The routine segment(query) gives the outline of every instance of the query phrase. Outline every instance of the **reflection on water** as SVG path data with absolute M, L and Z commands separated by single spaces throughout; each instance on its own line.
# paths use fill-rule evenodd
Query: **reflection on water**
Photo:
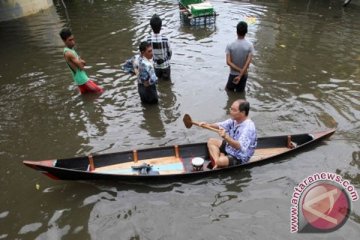
M 239 173 L 237 174 L 236 178 L 232 179 L 231 177 L 226 178 L 222 181 L 226 183 L 226 190 L 224 191 L 219 192 L 214 196 L 215 200 L 211 203 L 211 207 L 214 208 L 218 207 L 223 204 L 229 201 L 236 202 L 241 202 L 241 193 L 243 192 L 243 188 L 248 186 L 248 182 L 252 181 L 251 180 L 251 174 L 249 170 L 248 169 L 244 169 Z M 217 221 L 215 220 L 213 219 L 213 221 Z
M 226 91 L 228 97 L 227 100 L 225 107 L 224 105 L 224 109 L 228 115 L 229 113 L 230 115 L 230 110 L 229 110 L 233 102 L 238 99 L 242 99 L 247 100 L 246 97 L 246 91 L 242 92 L 240 92 Z M 250 113 L 253 110 L 251 104 L 250 106 Z
M 336 173 L 342 176 L 342 178 L 348 180 L 356 189 L 360 188 L 360 174 L 358 173 L 360 168 L 360 151 L 353 151 L 351 155 L 352 160 L 351 161 L 349 165 L 350 166 L 345 169 L 336 169 Z M 350 214 L 350 219 L 358 223 L 360 223 L 360 213 L 356 211 L 352 211 Z M 358 209 L 359 203 L 358 205 L 358 201 L 352 203 L 352 208 L 353 210 Z M 356 197 L 355 193 L 353 192 L 352 191 L 350 198 L 352 198 Z M 356 143 L 358 148 L 359 150 L 359 143 Z M 357 196 L 359 196 L 359 191 L 357 190 Z
M 337 168 L 336 173 L 342 175 L 343 178 L 346 179 L 350 180 L 353 185 L 358 188 L 360 187 L 360 175 L 358 172 L 360 169 L 360 151 L 355 151 L 353 152 L 352 153 L 352 159 L 349 165 L 350 165 L 348 170 L 344 170 L 338 169 Z
M 212 1 L 218 15 L 215 25 L 189 26 L 180 21 L 177 1 L 170 0 L 160 1 L 141 0 L 75 1 L 65 0 L 66 12 L 60 0 L 55 2 L 55 6 L 36 15 L 13 21 L 0 23 L 0 87 L 0 163 L 0 178 L 3 196 L 0 211 L 0 237 L 9 239 L 64 238 L 79 239 L 100 237 L 114 240 L 121 232 L 125 238 L 176 239 L 179 232 L 192 239 L 212 239 L 215 233 L 229 239 L 239 236 L 253 236 L 254 232 L 262 239 L 273 235 L 288 240 L 288 208 L 290 191 L 298 181 L 317 171 L 337 172 L 349 180 L 359 189 L 358 165 L 352 159 L 352 153 L 359 150 L 360 112 L 359 57 L 360 53 L 359 26 L 360 11 L 358 5 L 343 9 L 340 1 L 319 0 L 315 1 Z M 218 180 L 218 176 L 188 183 L 177 183 L 168 187 L 136 186 L 119 183 L 107 183 L 108 189 L 101 189 L 96 185 L 73 182 L 56 182 L 22 166 L 21 159 L 50 159 L 76 156 L 90 153 L 102 153 L 172 144 L 202 142 L 215 134 L 198 128 L 185 129 L 181 116 L 188 112 L 196 120 L 212 122 L 227 119 L 229 106 L 238 98 L 245 98 L 251 103 L 251 117 L 258 129 L 259 136 L 302 132 L 337 126 L 337 131 L 331 140 L 313 149 L 285 158 L 281 162 L 227 174 Z M 122 71 L 121 64 L 136 53 L 139 44 L 151 31 L 149 20 L 155 12 L 163 19 L 162 33 L 168 36 L 173 50 L 172 66 L 172 82 L 160 82 L 158 88 L 160 101 L 158 105 L 150 107 L 142 105 L 137 92 L 136 80 Z M 250 67 L 246 94 L 224 92 L 229 70 L 225 60 L 225 47 L 236 38 L 236 25 L 239 20 L 249 21 L 248 39 L 254 43 L 256 50 L 253 63 Z M 77 49 L 87 62 L 89 75 L 105 88 L 104 94 L 97 96 L 80 96 L 62 56 L 63 44 L 57 33 L 65 25 L 71 26 L 77 41 Z M 351 222 L 332 234 L 333 238 L 355 238 L 359 222 L 359 204 L 354 202 Z
M 78 112 L 74 112 L 71 116 L 74 122 L 81 118 L 81 122 L 85 125 L 84 131 L 79 132 L 78 135 L 84 139 L 88 139 L 88 141 L 95 137 L 102 137 L 106 134 L 108 125 L 104 119 L 104 109 L 100 100 L 99 102 L 100 95 L 92 95 L 89 94 L 85 95 L 79 95 L 83 101 L 81 101 L 76 105 L 82 109 Z M 83 149 L 89 154 L 92 149 L 85 145 Z
M 166 135 L 164 126 L 160 113 L 160 109 L 158 105 L 148 105 L 143 107 L 143 117 L 144 119 L 140 126 L 142 128 L 149 131 L 150 136 L 158 138 L 164 137 Z
M 216 25 L 195 26 L 181 25 L 179 29 L 179 33 L 181 34 L 181 38 L 182 38 L 186 39 L 189 43 L 193 42 L 197 44 L 199 43 L 203 44 L 207 44 L 212 42 L 211 35 L 216 32 Z
M 179 111 L 180 104 L 178 103 L 176 98 L 176 94 L 172 88 L 173 84 L 171 81 L 160 81 L 157 87 L 159 95 L 159 103 L 155 105 L 142 104 L 143 120 L 140 127 L 148 131 L 150 136 L 156 138 L 160 139 L 166 136 L 166 132 L 165 125 L 168 125 L 176 121 L 181 115 Z
M 196 226 L 204 226 L 211 223 L 226 220 L 228 213 L 232 218 L 235 213 L 231 211 L 225 214 L 223 209 L 231 209 L 231 207 L 240 203 L 242 198 L 243 192 L 247 187 L 251 179 L 250 170 L 244 169 L 237 173 L 235 177 L 230 177 L 224 173 L 212 178 L 204 180 L 200 179 L 185 183 L 161 184 L 150 186 L 135 184 L 137 187 L 133 190 L 126 190 L 128 186 L 118 187 L 105 186 L 100 187 L 102 191 L 85 199 L 84 205 L 92 206 L 88 223 L 88 230 L 91 237 L 95 239 L 103 237 L 114 238 L 121 232 L 123 239 L 130 239 L 142 236 L 146 236 L 150 239 L 161 239 L 176 235 L 177 232 L 182 232 L 181 237 L 190 238 L 195 232 L 182 230 L 191 229 Z M 211 238 L 210 233 L 200 233 Z M 205 195 L 214 197 L 208 198 L 204 198 Z M 187 224 L 189 220 L 193 223 L 191 225 Z M 162 212 L 162 218 L 158 217 Z M 204 189 L 204 184 L 208 186 Z M 220 227 L 213 226 L 217 229 Z
M 169 81 L 165 82 L 164 80 L 164 82 L 160 82 L 158 85 L 159 97 L 161 101 L 159 103 L 159 108 L 163 111 L 164 119 L 164 123 L 168 125 L 176 121 L 182 114 L 180 111 L 180 103 L 177 99 L 177 93 L 173 86 L 173 83 Z

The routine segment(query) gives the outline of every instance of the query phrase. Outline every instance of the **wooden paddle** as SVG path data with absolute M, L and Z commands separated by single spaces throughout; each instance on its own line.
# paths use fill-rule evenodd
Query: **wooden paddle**
M 215 132 L 219 132 L 219 130 L 215 128 L 208 126 L 204 125 L 200 126 L 200 123 L 192 121 L 191 117 L 189 116 L 191 115 L 185 114 L 183 118 L 183 121 L 186 127 L 187 128 L 191 128 L 193 124 L 194 125 L 210 130 Z

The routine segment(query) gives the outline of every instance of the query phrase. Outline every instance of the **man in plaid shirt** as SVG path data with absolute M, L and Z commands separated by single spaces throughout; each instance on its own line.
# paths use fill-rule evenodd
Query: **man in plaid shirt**
M 170 80 L 170 72 L 171 74 L 170 65 L 170 60 L 172 55 L 172 51 L 170 47 L 168 38 L 166 36 L 159 34 L 162 26 L 162 21 L 158 15 L 154 14 L 150 20 L 150 24 L 153 31 L 152 35 L 148 36 L 147 41 L 152 44 L 153 52 L 153 58 L 155 71 L 156 75 L 159 79 L 166 80 Z

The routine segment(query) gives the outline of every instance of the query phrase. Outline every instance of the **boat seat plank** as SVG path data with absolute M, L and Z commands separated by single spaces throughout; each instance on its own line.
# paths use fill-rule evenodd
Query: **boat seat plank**
M 131 168 L 132 166 L 136 166 L 144 164 L 144 163 L 152 165 L 151 171 L 158 171 L 160 175 L 183 173 L 185 172 L 183 163 L 180 158 L 176 158 L 175 156 L 171 156 L 167 157 L 155 158 L 149 159 L 139 160 L 135 163 L 136 162 L 129 162 L 117 164 L 96 168 L 93 172 L 103 173 L 137 175 L 138 171 Z
M 278 148 L 265 148 L 255 149 L 254 155 L 250 158 L 249 162 L 254 162 L 259 161 L 266 158 L 283 153 L 292 150 L 286 147 L 280 147 Z

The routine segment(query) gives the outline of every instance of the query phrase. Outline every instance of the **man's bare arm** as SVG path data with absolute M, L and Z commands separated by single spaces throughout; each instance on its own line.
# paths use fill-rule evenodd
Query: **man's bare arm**
M 65 53 L 65 58 L 70 65 L 73 70 L 79 69 L 83 70 L 86 63 L 85 62 L 85 61 L 80 58 L 79 59 L 75 57 L 75 55 L 68 51 L 68 52 Z

